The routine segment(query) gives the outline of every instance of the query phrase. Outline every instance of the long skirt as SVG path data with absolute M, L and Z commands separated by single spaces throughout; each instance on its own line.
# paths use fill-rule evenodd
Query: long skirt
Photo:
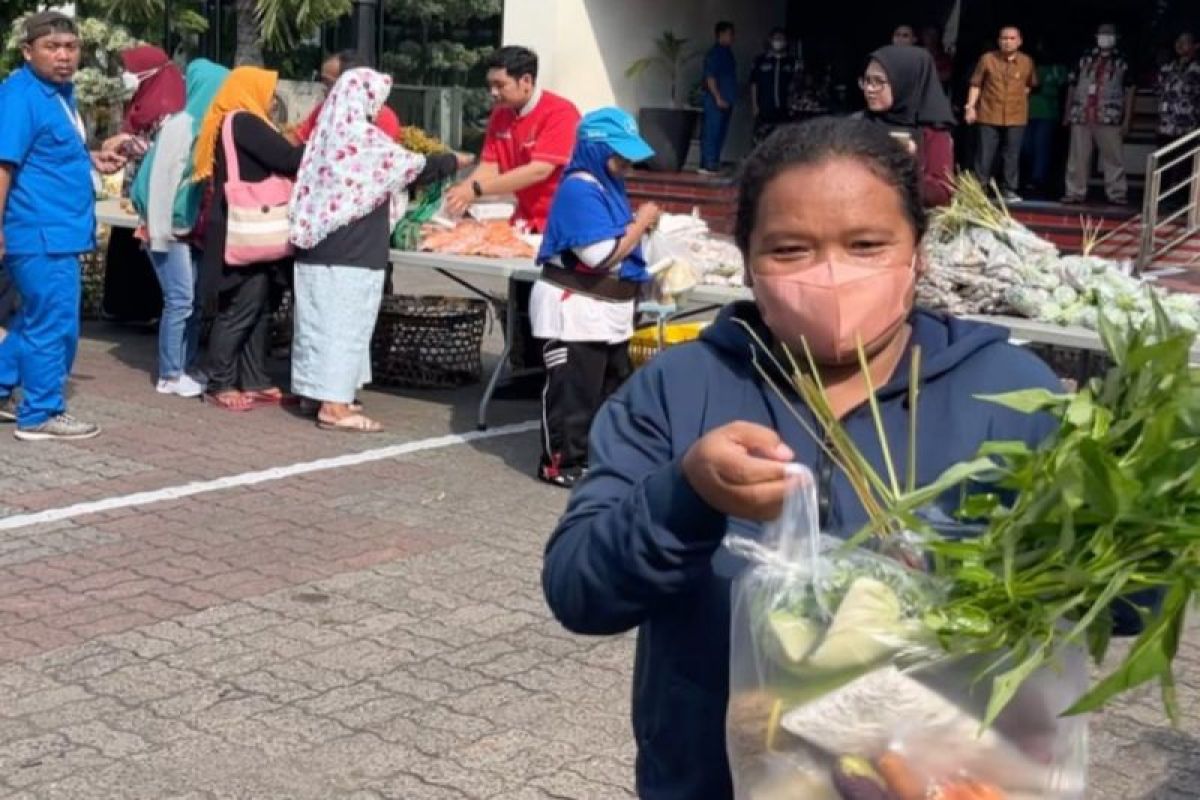
M 301 396 L 325 402 L 350 403 L 355 399 L 356 390 L 371 381 L 370 342 L 382 297 L 385 271 L 363 267 L 305 263 L 297 261 L 295 265 L 295 321 L 292 348 L 292 391 Z

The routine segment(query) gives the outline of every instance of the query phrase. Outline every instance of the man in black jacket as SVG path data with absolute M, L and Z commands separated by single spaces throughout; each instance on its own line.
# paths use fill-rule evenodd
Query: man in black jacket
M 802 70 L 800 58 L 789 50 L 786 34 L 782 28 L 775 28 L 769 37 L 767 49 L 754 60 L 751 72 L 751 102 L 755 121 L 754 138 L 756 143 L 764 139 L 779 125 L 791 121 L 790 100 L 794 86 L 799 86 Z

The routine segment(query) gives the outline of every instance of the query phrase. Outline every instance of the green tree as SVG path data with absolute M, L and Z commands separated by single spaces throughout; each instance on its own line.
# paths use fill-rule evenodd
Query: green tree
M 281 51 L 290 50 L 319 30 L 321 26 L 349 13 L 354 0 L 235 0 L 236 36 L 235 64 L 263 65 L 263 47 Z M 109 19 L 127 26 L 133 31 L 155 41 L 161 40 L 164 0 L 92 0 L 93 4 Z M 171 32 L 188 44 L 194 44 L 197 35 L 207 30 L 209 22 L 201 14 L 199 0 L 171 0 Z
M 263 62 L 262 50 L 264 46 L 279 50 L 293 47 L 319 30 L 321 26 L 347 14 L 352 10 L 354 0 L 235 0 L 238 21 L 235 65 L 251 64 L 260 66 Z M 245 24 L 248 20 L 254 20 L 254 25 Z
M 387 0 L 384 36 L 385 44 L 381 66 L 399 81 L 426 85 L 452 83 L 467 84 L 469 74 L 493 51 L 499 36 L 499 23 L 502 6 L 501 0 Z
M 169 23 L 170 42 L 162 42 L 165 10 L 164 0 L 91 0 L 87 5 L 88 11 L 126 28 L 137 38 L 162 44 L 163 48 L 172 51 L 181 46 L 185 51 L 193 51 L 197 46 L 199 36 L 208 30 L 208 21 L 201 12 L 199 0 L 172 0 Z

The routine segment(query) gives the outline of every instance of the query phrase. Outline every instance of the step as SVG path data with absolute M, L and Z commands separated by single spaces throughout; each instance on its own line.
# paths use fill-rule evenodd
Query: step
M 641 171 L 635 171 L 627 177 L 626 184 L 631 202 L 635 206 L 643 202 L 656 202 L 666 213 L 689 214 L 696 210 L 714 232 L 728 235 L 732 233 L 736 216 L 737 186 L 736 178 L 731 174 L 716 176 L 705 176 L 692 172 L 665 173 Z

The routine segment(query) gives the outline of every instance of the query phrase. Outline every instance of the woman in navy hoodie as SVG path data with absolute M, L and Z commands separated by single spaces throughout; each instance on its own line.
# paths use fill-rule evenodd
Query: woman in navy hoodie
M 919 245 L 926 226 L 917 162 L 879 126 L 860 120 L 823 118 L 777 131 L 746 162 L 741 182 L 736 232 L 756 301 L 731 304 L 697 342 L 669 349 L 640 371 L 603 406 L 591 430 L 590 473 L 579 485 L 546 551 L 543 578 L 546 597 L 557 618 L 573 632 L 602 635 L 638 630 L 633 696 L 638 796 L 647 800 L 703 800 L 732 797 L 724 730 L 728 688 L 730 580 L 746 565 L 719 545 L 729 531 L 751 537 L 778 514 L 791 481 L 784 468 L 792 460 L 808 465 L 818 478 L 823 530 L 850 534 L 867 520 L 844 475 L 836 471 L 751 364 L 752 339 L 737 321 L 748 323 L 766 342 L 783 342 L 798 352 L 802 336 L 813 350 L 835 409 L 851 438 L 881 473 L 884 466 L 854 348 L 858 336 L 865 343 L 892 454 L 906 464 L 909 360 L 913 347 L 921 346 L 918 484 L 929 483 L 950 464 L 972 457 L 986 439 L 1019 440 L 1036 446 L 1054 429 L 1051 418 L 1019 414 L 975 397 L 1037 386 L 1059 391 L 1059 381 L 1038 358 L 1008 343 L 1005 330 L 913 308 L 914 283 L 921 268 Z M 812 415 L 797 396 L 789 401 L 815 427 Z

